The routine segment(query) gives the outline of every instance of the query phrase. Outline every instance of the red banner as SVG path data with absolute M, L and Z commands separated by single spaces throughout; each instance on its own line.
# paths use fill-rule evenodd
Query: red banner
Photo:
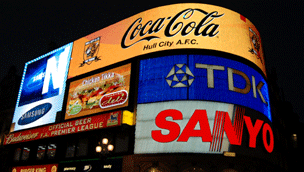
M 12 172 L 57 172 L 58 166 L 58 164 L 48 164 L 46 165 L 42 165 L 28 166 L 14 167 L 12 168 Z
M 85 118 L 80 119 L 66 122 L 57 124 L 50 125 L 34 129 L 23 131 L 12 133 L 10 134 L 5 138 L 4 145 L 17 143 L 35 140 L 52 137 L 63 135 L 71 134 L 81 132 L 87 131 L 104 128 L 121 125 L 121 120 L 122 112 L 120 111 L 115 111 L 117 112 L 113 112 Z

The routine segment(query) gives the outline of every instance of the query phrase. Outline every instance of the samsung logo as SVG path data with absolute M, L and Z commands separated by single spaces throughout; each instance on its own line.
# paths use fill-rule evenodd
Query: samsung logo
M 22 115 L 18 121 L 18 125 L 25 125 L 33 122 L 44 116 L 44 115 L 48 113 L 52 106 L 50 103 L 45 103 L 40 105 L 39 105 L 31 109 Z

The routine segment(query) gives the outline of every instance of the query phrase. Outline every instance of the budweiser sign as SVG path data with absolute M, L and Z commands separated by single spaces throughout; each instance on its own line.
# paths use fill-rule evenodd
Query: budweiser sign
M 4 141 L 4 145 L 17 143 L 36 140 L 46 138 L 70 134 L 98 129 L 115 126 L 119 126 L 121 124 L 121 120 L 122 112 L 120 111 L 115 111 L 117 112 L 106 113 L 108 114 L 103 114 L 91 117 L 84 118 L 67 122 L 55 124 L 34 129 L 23 131 L 12 133 L 7 136 Z

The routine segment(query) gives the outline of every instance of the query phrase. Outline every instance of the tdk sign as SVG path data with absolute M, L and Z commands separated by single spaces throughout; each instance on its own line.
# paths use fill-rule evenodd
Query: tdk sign
M 166 79 L 167 82 L 170 87 L 187 87 L 191 86 L 191 85 L 194 80 L 194 76 L 190 70 L 189 69 L 187 65 L 183 64 L 177 64 L 173 66 L 173 67 L 167 76 Z
M 51 123 L 55 122 L 56 114 L 59 111 L 61 111 L 66 82 L 72 47 L 72 42 L 47 54 L 39 57 L 33 60 L 26 63 L 25 66 L 19 92 L 14 116 L 13 121 L 14 131 Z
M 140 73 L 138 95 L 138 103 L 147 103 L 177 100 L 205 100 L 229 103 L 249 107 L 262 113 L 271 120 L 269 101 L 268 86 L 262 75 L 250 67 L 242 63 L 228 59 L 220 57 L 205 55 L 175 55 L 143 60 L 140 63 Z

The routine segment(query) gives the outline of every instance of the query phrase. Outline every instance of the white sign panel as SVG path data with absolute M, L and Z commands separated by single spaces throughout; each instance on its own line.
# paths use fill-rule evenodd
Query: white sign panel
M 135 138 L 135 154 L 152 153 L 181 153 L 185 152 L 190 153 L 221 153 L 224 151 L 228 151 L 229 146 L 229 142 L 224 131 L 224 123 L 225 115 L 229 113 L 229 119 L 232 119 L 232 114 L 234 114 L 234 104 L 209 102 L 205 101 L 169 101 L 171 102 L 166 102 L 143 104 L 138 104 L 137 115 L 137 120 Z

